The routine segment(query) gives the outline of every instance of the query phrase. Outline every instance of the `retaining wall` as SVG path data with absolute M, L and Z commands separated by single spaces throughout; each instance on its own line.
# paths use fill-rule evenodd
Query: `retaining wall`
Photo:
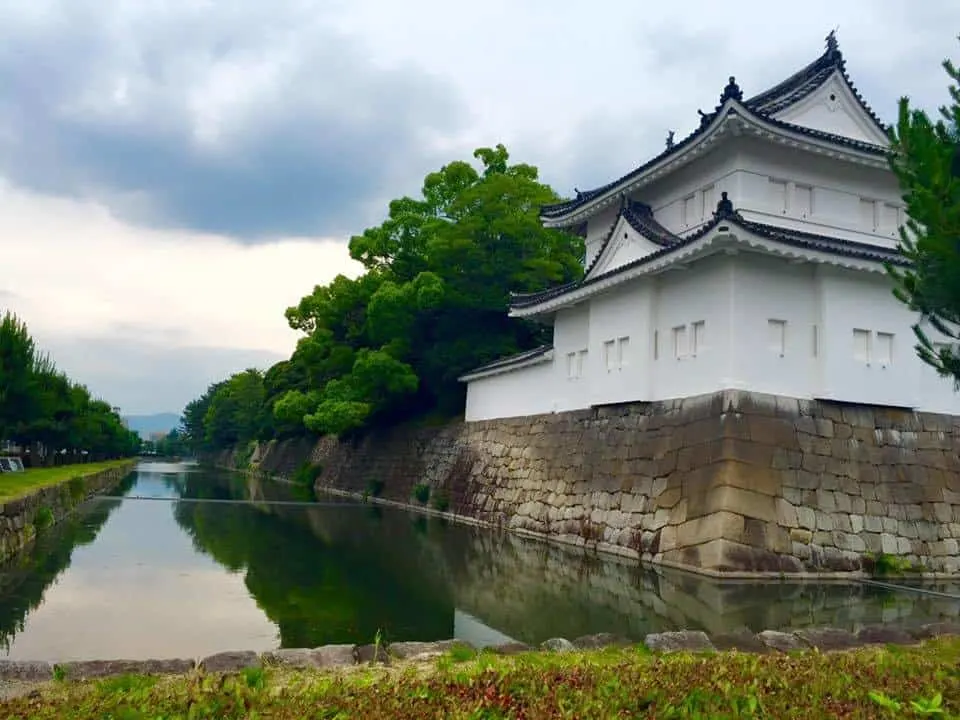
M 415 483 L 428 483 L 433 500 L 457 516 L 558 541 L 714 574 L 793 574 L 860 571 L 872 556 L 889 555 L 939 574 L 960 573 L 960 417 L 784 398 L 735 390 L 682 400 L 603 407 L 582 411 L 422 428 L 396 428 L 351 444 L 326 437 L 317 442 L 272 443 L 256 449 L 252 462 L 263 473 L 289 477 L 305 459 L 322 466 L 316 486 L 409 503 Z M 216 461 L 233 467 L 235 455 L 225 453 Z
M 137 461 L 132 461 L 92 474 L 71 479 L 58 484 L 40 488 L 27 495 L 0 503 L 0 562 L 8 559 L 26 548 L 36 537 L 38 526 L 46 527 L 57 523 L 82 503 L 91 497 L 113 489 L 132 471 Z

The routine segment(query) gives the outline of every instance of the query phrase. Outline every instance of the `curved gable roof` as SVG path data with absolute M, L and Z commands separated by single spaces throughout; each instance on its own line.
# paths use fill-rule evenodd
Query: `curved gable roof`
M 731 77 L 720 98 L 720 102 L 710 114 L 700 111 L 701 121 L 697 129 L 679 142 L 670 144 L 660 153 L 635 169 L 611 182 L 587 191 L 576 191 L 576 197 L 563 202 L 542 206 L 540 214 L 543 220 L 559 219 L 641 176 L 669 158 L 679 155 L 716 129 L 725 107 L 728 112 L 736 111 L 781 130 L 805 136 L 869 154 L 886 155 L 887 149 L 881 146 L 776 119 L 775 115 L 800 102 L 825 84 L 838 72 L 853 96 L 870 119 L 882 132 L 887 133 L 886 127 L 864 100 L 846 72 L 844 60 L 837 43 L 835 35 L 832 31 L 827 37 L 827 49 L 820 57 L 779 84 L 745 101 L 735 79 Z

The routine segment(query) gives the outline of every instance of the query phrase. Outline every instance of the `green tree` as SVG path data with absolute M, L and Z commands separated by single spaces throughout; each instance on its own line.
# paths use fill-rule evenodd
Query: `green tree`
M 394 199 L 384 222 L 350 239 L 350 254 L 367 270 L 356 279 L 340 275 L 326 285 L 319 285 L 285 314 L 290 327 L 303 333 L 291 358 L 272 367 L 261 379 L 255 438 L 286 437 L 307 432 L 340 434 L 371 426 L 389 424 L 420 414 L 438 411 L 450 415 L 463 411 L 464 388 L 456 379 L 469 369 L 503 355 L 530 349 L 550 338 L 543 326 L 506 317 L 510 294 L 574 280 L 581 276 L 582 239 L 541 225 L 539 208 L 560 198 L 539 180 L 536 167 L 512 163 L 504 146 L 478 149 L 473 155 L 479 166 L 463 161 L 452 162 L 425 177 L 420 197 Z M 236 399 L 220 386 L 213 386 L 184 410 L 184 434 L 197 449 L 222 448 L 251 435 L 235 410 Z M 251 402 L 242 414 L 254 411 Z
M 18 425 L 31 410 L 33 398 L 34 370 L 37 352 L 34 342 L 25 323 L 12 313 L 6 312 L 0 321 L 0 440 L 11 440 Z
M 950 103 L 940 109 L 940 118 L 933 122 L 923 110 L 912 108 L 907 97 L 900 100 L 898 124 L 891 132 L 891 166 L 903 188 L 908 220 L 901 230 L 900 248 L 912 265 L 907 269 L 887 268 L 896 283 L 895 292 L 897 297 L 920 315 L 920 320 L 913 328 L 917 338 L 916 350 L 922 360 L 936 369 L 941 376 L 952 377 L 960 389 L 960 350 L 955 342 L 960 339 L 960 71 L 947 59 L 943 66 L 952 82 L 949 86 Z M 942 337 L 933 341 L 925 328 L 927 324 Z

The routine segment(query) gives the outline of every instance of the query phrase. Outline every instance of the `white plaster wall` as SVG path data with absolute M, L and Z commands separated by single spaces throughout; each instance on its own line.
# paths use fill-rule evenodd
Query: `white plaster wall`
M 754 139 L 744 139 L 738 142 L 737 168 L 730 178 L 730 197 L 736 207 L 749 219 L 789 228 L 894 248 L 899 241 L 899 228 L 905 221 L 901 192 L 894 175 L 889 170 L 864 167 L 773 145 Z
M 470 382 L 467 394 L 466 420 L 520 416 L 585 408 L 598 404 L 673 399 L 733 388 L 793 397 L 912 408 L 924 411 L 960 415 L 960 393 L 916 356 L 911 326 L 915 316 L 893 296 L 887 276 L 832 267 L 795 264 L 783 259 L 742 252 L 705 258 L 686 269 L 640 280 L 556 315 L 554 361 Z M 623 337 L 630 337 L 626 363 L 608 371 L 604 361 L 603 342 Z M 568 378 L 566 352 L 589 350 L 582 377 Z M 871 332 L 871 358 L 857 357 L 853 329 Z M 672 329 L 684 325 L 688 346 L 680 358 L 674 355 Z M 892 362 L 881 361 L 877 333 L 892 334 Z M 785 321 L 782 357 L 771 335 L 769 320 Z M 704 322 L 702 340 L 693 353 L 692 323 Z
M 741 253 L 736 256 L 732 275 L 734 296 L 730 337 L 734 359 L 730 387 L 795 397 L 808 397 L 817 378 L 816 369 L 818 358 L 814 353 L 814 327 L 817 322 L 817 306 L 813 283 L 814 267 L 806 264 L 792 264 L 781 259 L 752 253 Z
M 469 382 L 467 387 L 465 417 L 465 421 L 476 421 L 488 419 L 524 416 L 554 412 L 554 364 L 548 361 L 540 364 L 523 367 L 513 371 L 480 378 Z
M 589 342 L 591 361 L 586 385 L 592 404 L 603 404 L 646 400 L 649 396 L 649 362 L 650 357 L 652 282 L 641 282 L 628 285 L 598 298 L 590 303 Z M 613 342 L 611 363 L 607 363 L 605 342 Z
M 696 263 L 686 270 L 669 272 L 655 279 L 655 309 L 651 328 L 657 332 L 657 351 L 655 360 L 652 346 L 647 358 L 650 365 L 650 400 L 658 400 L 700 394 L 723 389 L 728 381 L 731 352 L 730 334 L 731 258 L 724 256 L 715 256 Z M 673 343 L 673 328 L 684 326 L 688 351 L 677 358 Z M 692 323 L 703 322 L 703 338 L 694 355 L 692 345 Z
M 603 243 L 616 221 L 620 206 L 612 206 L 606 208 L 595 216 L 589 218 L 587 222 L 587 231 L 585 241 L 585 267 L 589 267 L 602 248 Z
M 554 325 L 554 363 L 551 383 L 553 396 L 557 411 L 562 411 L 582 408 L 590 406 L 589 380 L 591 363 L 595 360 L 590 352 L 590 303 L 586 303 L 561 310 L 556 315 Z M 587 350 L 586 357 L 582 358 L 583 374 L 578 377 L 570 377 L 568 370 L 568 353 L 582 353 Z

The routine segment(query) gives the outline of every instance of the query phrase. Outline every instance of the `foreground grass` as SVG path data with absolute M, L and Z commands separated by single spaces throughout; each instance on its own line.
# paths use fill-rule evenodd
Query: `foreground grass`
M 936 716 L 957 717 L 960 710 L 960 638 L 935 640 L 913 648 L 872 648 L 842 653 L 808 653 L 761 656 L 736 653 L 652 656 L 637 648 L 563 654 L 536 653 L 506 658 L 483 654 L 468 658 L 461 652 L 424 664 L 334 672 L 255 669 L 236 674 L 155 678 L 129 676 L 88 683 L 53 683 L 41 695 L 0 703 L 0 718 L 85 718 L 273 718 L 376 719 L 439 718 L 490 720 L 497 718 L 737 718 L 860 718 Z
M 38 489 L 68 481 L 74 478 L 86 476 L 131 462 L 127 459 L 92 463 L 76 464 L 45 468 L 31 469 L 18 473 L 0 473 L 0 502 L 18 498 Z

